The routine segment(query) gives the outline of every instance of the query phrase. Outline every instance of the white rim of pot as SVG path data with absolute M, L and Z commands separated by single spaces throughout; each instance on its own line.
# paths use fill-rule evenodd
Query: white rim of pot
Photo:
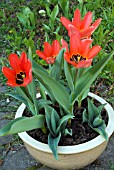
M 100 135 L 95 138 L 87 142 L 81 144 L 69 146 L 58 146 L 58 153 L 61 154 L 70 154 L 82 152 L 89 150 L 96 147 L 106 141 L 105 140 L 101 135 L 100 137 Z M 102 104 L 107 104 L 104 107 L 106 110 L 108 114 L 108 124 L 106 128 L 106 131 L 108 135 L 108 137 L 110 137 L 114 131 L 114 111 L 110 104 L 107 102 L 102 98 L 97 95 L 94 94 L 90 92 L 89 91 L 88 96 L 92 97 L 98 101 Z M 41 142 L 37 141 L 30 136 L 25 132 L 20 132 L 22 133 L 18 133 L 18 134 L 23 141 L 29 145 L 33 146 L 32 147 L 44 152 L 52 153 L 51 149 L 49 148 L 48 144 L 45 144 Z M 25 104 L 22 103 L 18 109 L 16 113 L 16 114 L 15 118 L 21 117 L 26 107 Z M 40 95 L 38 92 L 37 97 L 37 98 L 41 96 Z

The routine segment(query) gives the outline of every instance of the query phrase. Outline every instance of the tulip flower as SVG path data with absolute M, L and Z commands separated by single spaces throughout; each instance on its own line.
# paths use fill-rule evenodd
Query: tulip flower
M 78 9 L 76 9 L 74 13 L 74 19 L 73 17 L 72 22 L 66 18 L 65 17 L 61 17 L 60 20 L 61 21 L 63 25 L 68 31 L 69 37 L 71 33 L 80 33 L 81 38 L 89 38 L 91 35 L 96 29 L 99 25 L 101 21 L 101 18 L 98 19 L 92 24 L 91 25 L 92 21 L 92 12 L 87 12 L 83 19 L 81 19 L 81 17 L 80 10 Z M 69 25 L 71 25 L 72 29 L 69 30 Z
M 28 60 L 25 52 L 22 52 L 21 57 L 20 55 L 20 59 L 17 54 L 10 54 L 9 59 L 10 64 L 12 68 L 4 67 L 2 69 L 3 74 L 5 75 L 8 80 L 7 83 L 7 85 L 15 87 L 13 86 L 27 86 L 32 80 L 32 65 L 29 59 Z
M 66 61 L 77 68 L 85 68 L 90 66 L 92 62 L 92 59 L 100 52 L 101 48 L 99 45 L 96 45 L 91 48 L 90 47 L 91 43 L 92 45 L 92 39 L 85 39 L 81 40 L 79 35 L 77 34 L 71 34 L 70 39 L 70 50 L 68 49 L 68 45 L 66 41 L 64 40 L 62 40 L 62 46 L 66 48 L 66 52 L 64 53 L 64 57 Z
M 36 54 L 41 58 L 47 62 L 49 64 L 53 64 L 54 63 L 57 56 L 61 48 L 60 45 L 61 44 L 57 41 L 59 40 L 55 40 L 51 43 L 53 44 L 51 46 L 48 42 L 44 42 L 44 52 L 40 51 L 41 50 L 36 50 Z

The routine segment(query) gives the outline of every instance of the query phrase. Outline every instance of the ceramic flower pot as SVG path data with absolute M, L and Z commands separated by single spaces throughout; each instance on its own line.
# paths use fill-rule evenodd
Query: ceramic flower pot
M 48 145 L 35 140 L 31 137 L 25 132 L 21 132 L 23 133 L 19 133 L 20 138 L 22 139 L 28 151 L 36 160 L 49 167 L 56 169 L 61 169 L 59 170 L 65 169 L 63 170 L 72 169 L 78 169 L 88 165 L 97 159 L 100 155 L 105 149 L 107 145 L 107 143 L 100 135 L 93 139 L 89 141 L 82 144 L 75 145 L 71 146 L 58 146 L 58 150 L 59 158 L 58 162 L 57 159 L 56 161 Z M 110 137 L 114 131 L 114 113 L 113 109 L 105 100 L 98 96 L 92 93 L 89 93 L 88 96 L 92 97 L 98 101 L 102 104 L 107 103 L 105 106 L 106 111 L 107 109 L 108 117 L 108 124 L 106 128 L 106 131 L 108 135 L 108 137 Z M 23 116 L 23 112 L 26 107 L 24 104 L 21 104 L 16 113 L 16 118 L 19 117 Z M 38 96 L 39 98 L 39 93 Z

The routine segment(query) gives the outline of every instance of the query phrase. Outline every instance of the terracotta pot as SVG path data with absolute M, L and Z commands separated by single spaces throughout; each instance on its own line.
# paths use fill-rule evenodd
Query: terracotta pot
M 23 133 L 19 133 L 20 138 L 23 140 L 26 147 L 28 151 L 36 160 L 49 167 L 56 169 L 61 169 L 59 170 L 65 169 L 63 170 L 72 169 L 78 169 L 88 165 L 97 159 L 100 155 L 105 149 L 107 145 L 107 143 L 100 135 L 92 140 L 82 144 L 70 146 L 58 146 L 59 159 L 58 161 L 56 160 L 55 159 L 48 145 L 37 141 L 31 137 L 25 132 L 21 132 Z M 106 133 L 107 131 L 108 135 L 109 138 L 112 134 L 114 130 L 114 113 L 113 109 L 105 100 L 98 96 L 92 93 L 90 93 L 87 95 L 94 98 L 102 104 L 107 103 L 105 106 L 106 111 L 107 109 L 108 117 L 109 117 L 108 124 L 106 128 Z M 16 115 L 16 118 L 22 116 L 23 112 L 26 107 L 24 104 L 20 104 L 22 105 L 18 108 Z M 39 97 L 39 93 L 38 96 L 36 97 Z

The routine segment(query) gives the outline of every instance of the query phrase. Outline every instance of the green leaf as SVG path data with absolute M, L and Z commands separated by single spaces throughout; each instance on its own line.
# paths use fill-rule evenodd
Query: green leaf
M 82 115 L 83 122 L 88 122 L 88 116 L 85 108 Z
M 60 119 L 57 113 L 51 106 L 45 105 L 45 107 L 46 121 L 47 125 L 51 134 L 56 137 L 57 134 L 55 128 L 56 130 L 56 126 L 59 126 L 57 124 L 59 123 Z
M 29 94 L 31 97 L 33 102 L 35 113 L 36 116 L 38 113 L 37 105 L 36 92 L 36 84 L 34 78 L 33 78 L 32 82 L 29 84 L 28 84 L 27 88 L 29 92 Z M 30 47 L 29 48 L 29 55 L 28 55 L 30 60 L 31 60 L 32 63 L 32 51 Z
M 0 129 L 0 136 L 3 136 L 12 134 L 19 133 L 25 131 L 31 130 L 33 129 L 40 128 L 44 127 L 44 122 L 45 118 L 44 120 L 44 115 L 37 115 L 29 118 L 27 117 L 21 117 L 16 119 L 5 125 L 5 126 Z
M 65 129 L 65 133 L 64 134 L 65 136 L 68 135 L 72 136 L 72 129 Z
M 43 99 L 39 99 L 41 100 L 38 100 L 38 106 L 37 104 L 38 110 L 40 110 L 46 106 L 44 105 L 51 105 L 53 103 L 49 100 Z
M 97 108 L 98 110 L 100 114 L 102 110 L 107 103 L 101 105 Z
M 33 104 L 31 100 L 32 99 L 28 99 L 30 98 L 26 95 L 25 88 L 23 87 L 16 87 L 16 89 L 18 92 L 26 101 L 32 105 Z
M 105 130 L 102 126 L 97 127 L 99 128 L 92 128 L 97 132 L 107 141 L 108 141 L 108 136 Z
M 68 119 L 73 119 L 75 117 L 73 115 L 69 114 L 64 116 L 60 119 L 59 124 L 59 125 L 57 129 L 57 133 L 60 131 L 61 127 L 63 124 L 63 123 L 67 123 Z M 65 130 L 65 127 L 64 128 Z
M 59 133 L 59 134 L 56 138 L 54 137 L 50 134 L 48 136 L 48 144 L 53 153 L 54 156 L 57 161 L 59 159 L 58 156 L 57 150 L 58 144 L 60 140 L 61 136 L 61 133 Z
M 46 70 L 33 60 L 32 59 L 33 68 L 36 68 L 41 70 L 47 74 L 48 74 Z
M 17 13 L 17 16 L 21 23 L 26 27 L 28 26 L 28 21 L 27 17 L 23 14 L 21 13 Z
M 43 23 L 43 26 L 49 31 L 50 31 L 50 27 L 47 25 Z
M 50 76 L 56 80 L 59 80 L 60 78 L 62 68 L 63 60 L 63 55 L 65 51 L 64 47 L 63 49 L 61 49 L 57 57 L 56 58 L 55 62 L 52 67 L 50 72 Z
M 34 13 L 32 12 L 31 11 L 29 15 L 32 26 L 35 27 L 35 22 Z
M 97 108 L 89 98 L 88 101 L 88 120 L 91 124 L 94 120 L 94 117 L 95 119 L 98 115 L 99 117 L 99 113 Z
M 69 112 L 70 105 L 69 104 L 69 95 L 64 86 L 63 86 L 56 81 L 52 78 L 46 74 L 42 71 L 38 69 L 33 69 L 33 71 L 36 77 L 40 82 L 46 89 L 49 88 L 47 89 L 51 91 L 48 91 L 53 93 L 53 95 L 59 104 L 68 112 Z
M 46 4 L 46 11 L 49 18 L 50 18 L 51 14 L 51 12 L 48 4 Z
M 93 123 L 93 127 L 96 127 L 102 124 L 103 120 L 102 120 L 101 116 L 97 116 L 94 120 Z
M 75 94 L 73 100 L 72 98 L 73 102 L 77 99 L 79 95 L 82 95 L 84 91 L 86 91 L 89 87 L 90 89 L 90 87 L 93 82 L 97 77 L 101 71 L 112 57 L 113 56 L 113 52 L 112 54 L 109 55 L 111 56 L 106 56 L 101 60 L 97 63 L 84 74 L 79 78 L 76 84 L 75 90 Z
M 65 17 L 68 17 L 69 3 L 69 1 L 67 0 L 59 0 L 59 4 L 63 11 L 65 15 Z
M 26 88 L 24 87 L 16 87 L 16 89 L 18 92 L 28 103 L 27 105 L 29 109 L 32 113 L 34 115 L 36 115 L 34 104 L 32 100 L 31 95 L 28 93 Z
M 56 5 L 51 13 L 51 14 L 50 18 L 52 22 L 54 22 L 58 14 L 59 10 L 58 5 Z
M 20 101 L 26 105 L 28 108 L 28 103 L 27 102 L 23 97 L 19 95 L 19 93 L 14 92 L 10 92 L 5 95 L 7 95 L 12 97 Z
M 114 75 L 114 61 L 113 61 L 109 64 L 111 64 L 111 67 L 110 68 L 113 75 Z
M 23 14 L 26 16 L 30 16 L 29 15 L 31 11 L 29 7 L 25 7 L 23 10 Z
M 54 109 L 52 109 L 51 118 L 51 126 L 53 131 L 56 136 L 57 134 L 57 130 L 56 130 L 60 119 L 58 114 L 57 113 Z
M 74 91 L 74 87 L 72 75 L 71 71 L 70 66 L 66 61 L 65 59 L 64 62 L 64 68 L 65 76 L 71 91 Z

